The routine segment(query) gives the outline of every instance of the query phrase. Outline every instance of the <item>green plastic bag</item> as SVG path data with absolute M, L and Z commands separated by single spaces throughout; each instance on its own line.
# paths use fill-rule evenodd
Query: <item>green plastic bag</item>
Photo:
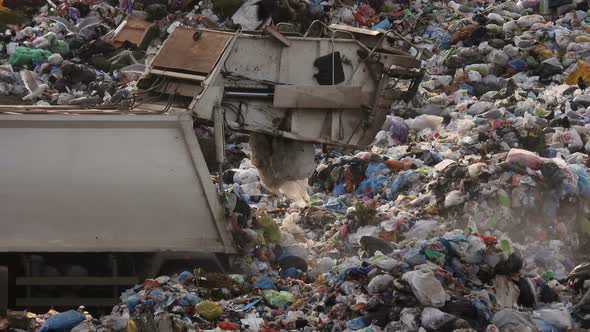
M 208 320 L 213 320 L 218 317 L 222 315 L 224 311 L 223 310 L 217 303 L 211 301 L 205 300 L 206 301 L 202 301 L 195 305 L 195 310 L 199 315 Z
M 12 65 L 29 65 L 35 62 L 41 62 L 46 61 L 48 57 L 54 54 L 46 50 L 34 49 L 23 47 L 17 47 L 14 53 L 9 57 L 8 63 Z
M 57 39 L 53 39 L 50 43 L 48 50 L 54 53 L 57 53 L 63 56 L 69 55 L 70 51 L 69 45 L 65 42 L 65 41 Z
M 264 212 L 262 212 L 258 218 L 258 222 L 260 229 L 257 231 L 261 232 L 266 242 L 276 242 L 280 241 L 281 237 L 281 232 L 277 224 L 276 224 L 271 216 Z
M 552 271 L 544 271 L 541 276 L 545 282 L 548 282 L 555 279 L 555 273 Z
M 512 255 L 513 254 L 513 250 L 512 249 L 509 241 L 505 239 L 502 239 L 500 242 L 500 247 L 503 252 L 508 256 Z
M 263 296 L 270 306 L 277 308 L 281 308 L 285 306 L 285 305 L 294 301 L 294 297 L 291 293 L 283 291 L 278 292 L 274 290 L 266 290 L 263 292 Z

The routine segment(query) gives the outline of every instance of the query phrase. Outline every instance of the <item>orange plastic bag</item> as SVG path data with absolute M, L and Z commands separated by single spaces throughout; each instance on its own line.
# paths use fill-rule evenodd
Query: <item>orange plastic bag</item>
M 565 81 L 566 84 L 573 85 L 577 84 L 580 79 L 581 79 L 586 82 L 590 82 L 590 63 L 582 60 L 578 60 L 577 62 L 577 66 L 576 70 L 569 74 Z

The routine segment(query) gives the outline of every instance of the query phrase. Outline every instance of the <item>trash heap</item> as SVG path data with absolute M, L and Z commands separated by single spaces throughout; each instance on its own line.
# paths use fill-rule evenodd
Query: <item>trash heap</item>
M 395 103 L 373 145 L 365 151 L 317 151 L 318 165 L 310 183 L 310 200 L 303 209 L 269 193 L 261 183 L 258 171 L 248 158 L 220 176 L 225 184 L 224 202 L 236 244 L 241 253 L 233 275 L 196 270 L 149 280 L 121 294 L 121 303 L 108 315 L 96 320 L 82 309 L 43 315 L 10 311 L 0 322 L 0 329 L 55 331 L 286 331 L 582 331 L 590 326 L 590 267 L 585 262 L 590 228 L 589 210 L 590 94 L 590 16 L 587 2 L 519 1 L 413 1 L 321 2 L 283 1 L 279 6 L 262 2 L 200 2 L 195 8 L 187 1 L 172 5 L 122 0 L 119 8 L 108 2 L 55 4 L 42 7 L 33 26 L 4 32 L 6 64 L 2 66 L 0 90 L 4 96 L 26 96 L 37 103 L 78 105 L 82 103 L 113 104 L 132 96 L 140 71 L 125 66 L 145 64 L 172 28 L 181 25 L 255 28 L 265 20 L 260 11 L 304 25 L 313 17 L 326 22 L 380 30 L 395 29 L 423 60 L 427 73 L 415 99 L 407 103 Z M 99 36 L 119 26 L 124 17 L 139 8 L 144 9 L 161 32 L 145 49 L 103 43 Z M 243 142 L 230 147 L 248 153 L 248 144 Z M 32 80 L 41 80 L 31 92 Z

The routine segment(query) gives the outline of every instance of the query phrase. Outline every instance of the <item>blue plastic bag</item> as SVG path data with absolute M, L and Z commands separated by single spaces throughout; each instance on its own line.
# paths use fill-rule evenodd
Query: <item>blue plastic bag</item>
M 400 142 L 406 142 L 407 138 L 409 134 L 409 130 L 407 125 L 402 118 L 397 117 L 393 117 L 391 120 L 391 124 L 389 130 L 392 134 L 392 138 Z
M 508 67 L 515 70 L 522 70 L 527 68 L 528 67 L 528 63 L 524 60 L 520 59 L 513 59 L 508 62 Z
M 179 282 L 185 285 L 187 285 L 193 283 L 194 279 L 194 275 L 191 273 L 187 271 L 185 271 L 181 273 L 180 274 L 178 277 Z
M 543 321 L 544 320 L 538 319 L 533 319 L 536 326 L 541 332 L 562 332 L 554 326 Z
M 391 23 L 389 19 L 387 17 L 380 22 L 374 25 L 371 29 L 372 31 L 383 30 L 388 30 L 391 25 Z
M 422 254 L 420 249 L 415 248 L 410 248 L 403 256 L 403 258 L 410 266 L 414 266 L 424 264 L 426 263 L 426 255 Z
M 324 15 L 324 7 L 322 4 L 323 0 L 311 0 L 309 3 L 309 13 L 313 16 L 320 16 Z
M 178 305 L 185 307 L 192 306 L 202 301 L 202 299 L 196 295 L 188 293 L 188 294 L 183 295 L 178 301 Z
M 299 271 L 297 268 L 291 267 L 280 271 L 279 277 L 283 279 L 297 279 L 299 276 Z
M 573 173 L 577 175 L 578 179 L 578 192 L 581 197 L 586 198 L 590 198 L 590 178 L 584 166 L 577 164 L 573 164 L 568 166 Z
M 356 318 L 355 318 L 346 322 L 346 326 L 348 329 L 355 330 L 359 330 L 367 326 L 367 325 L 364 320 L 363 317 L 358 317 Z
M 417 171 L 411 170 L 407 170 L 409 171 L 404 171 L 399 173 L 397 177 L 393 180 L 390 186 L 392 197 L 389 199 L 395 199 L 400 192 L 410 186 L 414 177 L 418 175 Z
M 158 289 L 154 289 L 150 292 L 149 297 L 150 299 L 154 301 L 157 305 L 165 304 L 167 299 L 167 296 L 162 290 Z
M 84 320 L 84 316 L 79 312 L 74 310 L 70 310 L 62 313 L 59 313 L 48 318 L 44 323 L 38 332 L 68 332 L 79 324 Z
M 388 177 L 383 175 L 379 175 L 372 178 L 367 179 L 360 183 L 357 189 L 356 193 L 360 195 L 369 193 L 371 194 L 375 194 L 379 191 L 385 189 L 389 181 Z
M 340 196 L 346 194 L 345 187 L 345 183 L 343 182 L 339 182 L 341 183 L 337 183 L 334 187 L 331 194 L 333 196 Z
M 424 37 L 428 38 L 438 45 L 439 49 L 444 49 L 448 47 L 451 43 L 452 39 L 450 33 L 446 30 L 434 25 L 427 27 L 425 32 Z
M 340 211 L 346 210 L 348 206 L 340 199 L 335 197 L 331 197 L 323 206 L 324 208 L 333 210 Z
M 387 170 L 388 171 L 389 169 L 385 163 L 369 163 L 367 167 L 365 174 L 367 178 L 371 178 L 383 174 L 383 170 Z
M 142 301 L 139 295 L 135 294 L 133 295 L 128 297 L 127 302 L 127 306 L 129 310 L 130 314 L 131 313 L 135 312 L 136 306 L 140 304 Z
M 273 289 L 275 286 L 274 280 L 272 278 L 268 277 L 260 277 L 262 278 L 258 278 L 254 284 L 254 288 L 256 288 L 264 290 Z

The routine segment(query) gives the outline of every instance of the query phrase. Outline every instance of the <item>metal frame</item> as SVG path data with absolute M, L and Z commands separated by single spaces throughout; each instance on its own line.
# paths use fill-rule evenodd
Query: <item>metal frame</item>
M 6 313 L 6 312 L 8 308 L 8 290 L 9 284 L 8 286 L 9 280 L 8 271 L 8 267 L 4 266 L 0 266 L 0 316 L 1 316 Z

